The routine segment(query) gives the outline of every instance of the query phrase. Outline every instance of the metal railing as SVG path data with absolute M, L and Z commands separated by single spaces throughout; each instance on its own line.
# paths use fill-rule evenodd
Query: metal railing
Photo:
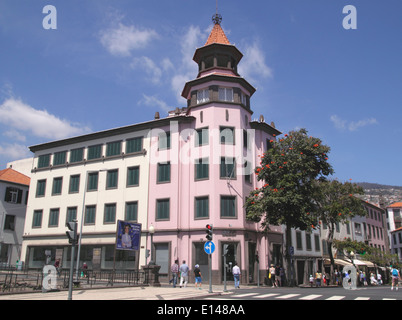
M 107 270 L 95 271 L 89 270 L 84 273 L 78 272 L 84 275 L 77 280 L 74 275 L 73 281 L 75 286 L 83 289 L 90 288 L 114 286 L 125 286 L 148 285 L 146 275 L 143 270 Z M 42 270 L 34 270 L 18 271 L 14 269 L 0 271 L 0 294 L 24 292 L 30 292 L 47 291 L 43 289 L 43 281 L 46 276 Z M 68 288 L 69 282 L 69 271 L 64 269 L 59 271 L 55 278 L 56 280 L 55 290 L 64 290 Z

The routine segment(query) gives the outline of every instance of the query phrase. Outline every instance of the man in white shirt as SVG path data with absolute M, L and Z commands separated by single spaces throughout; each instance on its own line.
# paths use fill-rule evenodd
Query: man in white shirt
M 237 264 L 237 262 L 235 262 L 232 271 L 234 278 L 234 282 L 235 288 L 241 288 L 239 287 L 240 281 L 240 269 Z

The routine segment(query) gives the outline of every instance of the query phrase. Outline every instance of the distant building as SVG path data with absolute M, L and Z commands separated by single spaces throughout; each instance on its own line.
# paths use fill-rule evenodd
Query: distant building
M 398 247 L 394 238 L 397 237 L 400 233 L 399 231 L 395 232 L 393 231 L 400 230 L 402 226 L 402 202 L 395 202 L 387 207 L 386 210 L 386 224 L 388 232 L 390 248 L 391 249 L 391 253 L 395 253 L 395 252 Z M 401 255 L 398 256 L 401 257 Z
M 21 259 L 21 250 L 26 210 L 30 180 L 30 178 L 11 168 L 8 168 L 0 171 L 0 267 L 9 266 L 15 266 L 16 261 Z
M 399 261 L 402 261 L 402 227 L 400 227 L 390 232 L 391 242 L 391 254 L 397 254 L 398 256 Z

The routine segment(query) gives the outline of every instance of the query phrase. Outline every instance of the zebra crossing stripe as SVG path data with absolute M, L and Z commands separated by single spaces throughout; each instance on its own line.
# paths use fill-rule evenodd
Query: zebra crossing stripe
M 344 296 L 339 296 L 335 295 L 335 296 L 330 297 L 325 300 L 340 300 L 346 297 Z
M 356 300 L 370 300 L 370 297 L 358 297 L 356 298 L 354 299 Z
M 234 297 L 238 298 L 245 297 L 256 295 L 259 293 L 246 293 L 244 294 L 239 294 Z
M 312 294 L 304 297 L 301 297 L 300 300 L 312 300 L 323 296 L 321 295 L 316 295 Z
M 299 294 L 286 294 L 288 295 L 285 295 L 281 296 L 275 298 L 277 299 L 287 299 L 301 295 Z
M 275 296 L 280 295 L 277 293 L 268 293 L 270 294 L 265 294 L 256 296 L 255 298 L 257 298 L 261 299 Z

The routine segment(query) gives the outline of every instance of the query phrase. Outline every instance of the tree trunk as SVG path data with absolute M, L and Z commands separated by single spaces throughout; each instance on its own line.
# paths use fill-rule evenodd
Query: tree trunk
M 285 257 L 287 269 L 287 282 L 289 286 L 293 287 L 295 284 L 295 277 L 293 265 L 293 258 L 291 255 L 289 250 L 292 244 L 291 237 L 291 228 L 286 225 L 286 230 L 285 234 L 286 240 Z
M 333 238 L 334 234 L 334 225 L 332 222 L 331 224 L 328 228 L 327 247 L 328 252 L 330 259 L 330 279 L 335 279 L 334 275 L 334 271 L 335 263 L 332 251 Z

